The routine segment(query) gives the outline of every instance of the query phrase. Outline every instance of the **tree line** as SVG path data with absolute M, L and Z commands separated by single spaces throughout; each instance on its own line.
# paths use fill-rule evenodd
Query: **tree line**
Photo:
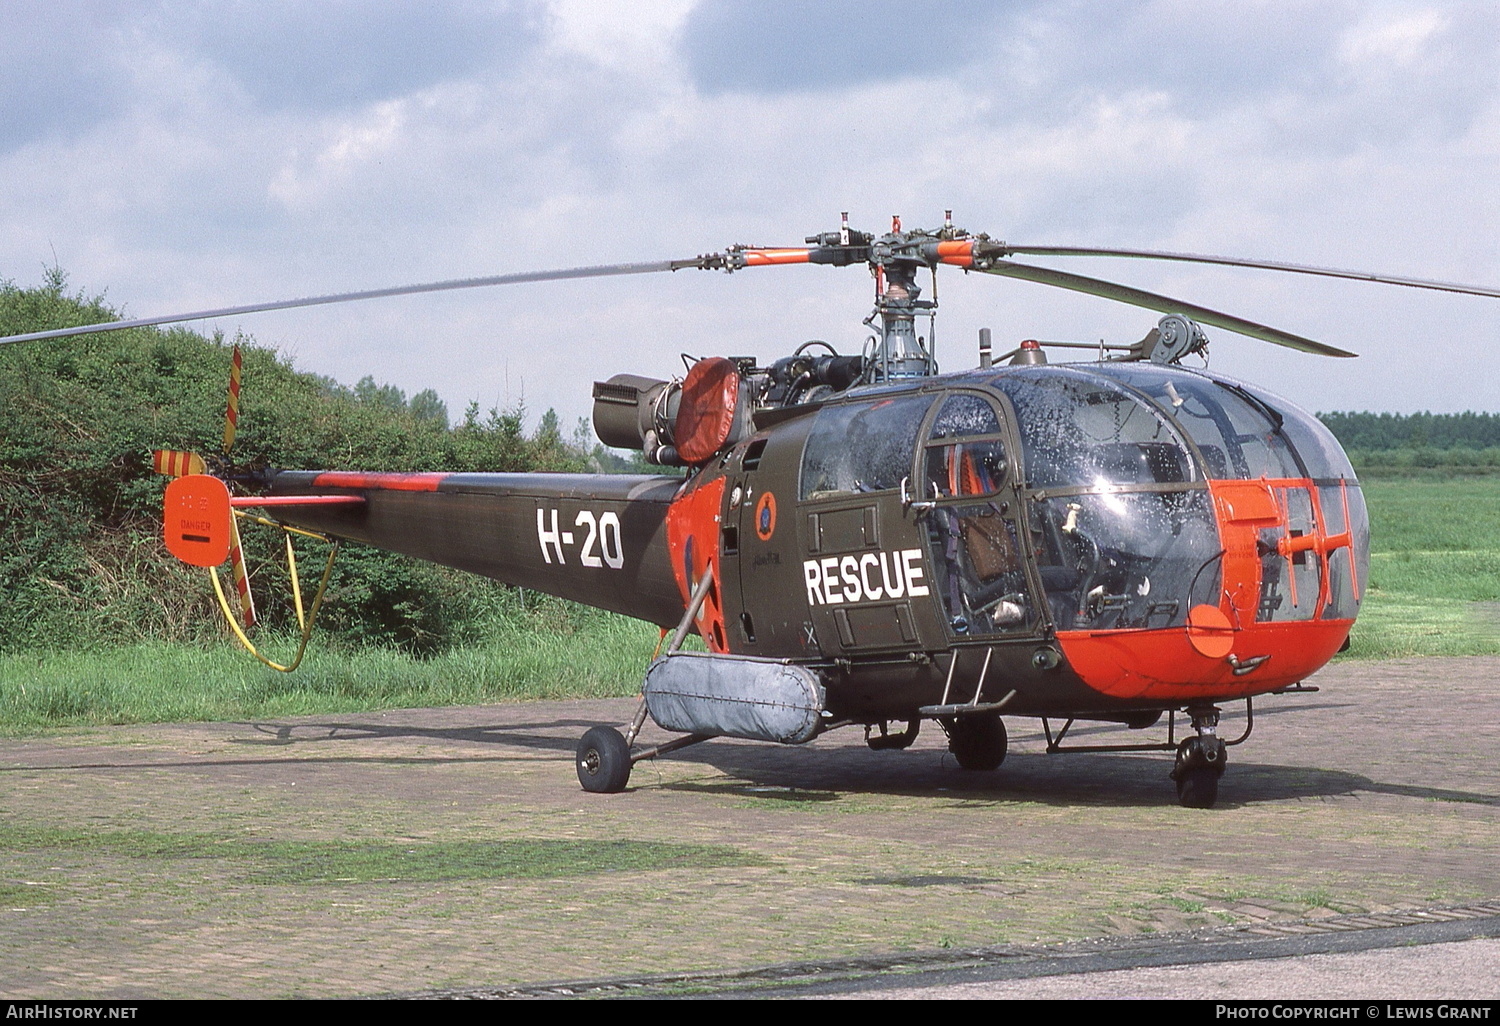
M 1387 413 L 1355 412 L 1321 413 L 1318 417 L 1335 435 L 1346 449 L 1374 452 L 1427 448 L 1443 450 L 1500 448 L 1500 414 L 1469 411 L 1455 414 L 1437 414 L 1422 412 L 1407 415 Z

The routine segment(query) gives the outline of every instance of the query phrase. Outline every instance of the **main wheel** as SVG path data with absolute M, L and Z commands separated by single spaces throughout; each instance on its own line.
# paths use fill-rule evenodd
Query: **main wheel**
M 584 790 L 597 793 L 617 793 L 624 790 L 628 782 L 632 766 L 629 747 L 619 731 L 609 727 L 595 727 L 586 732 L 580 741 L 576 753 L 576 764 L 578 778 Z
M 1215 766 L 1198 766 L 1182 770 L 1176 778 L 1177 791 L 1180 805 L 1189 808 L 1211 808 L 1216 801 L 1220 773 Z
M 949 749 L 954 755 L 961 769 L 973 771 L 990 771 L 1000 766 L 1007 754 L 1007 733 L 1000 715 L 956 717 L 949 726 Z

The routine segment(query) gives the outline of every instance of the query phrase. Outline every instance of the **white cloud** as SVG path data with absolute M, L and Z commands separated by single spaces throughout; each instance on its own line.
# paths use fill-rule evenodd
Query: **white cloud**
M 32 283 L 53 251 L 81 286 L 104 288 L 136 314 L 503 271 L 692 255 L 734 242 L 785 243 L 836 226 L 840 209 L 864 227 L 935 224 L 950 206 L 961 224 L 1021 242 L 1076 242 L 1224 252 L 1447 278 L 1500 281 L 1500 184 L 1494 179 L 1500 126 L 1496 17 L 1485 4 L 1441 7 L 1142 3 L 1116 7 L 1023 5 L 1004 31 L 982 18 L 960 34 L 931 23 L 954 51 L 907 62 L 864 49 L 790 80 L 777 70 L 804 64 L 838 40 L 888 47 L 890 32 L 848 33 L 820 14 L 831 41 L 788 30 L 775 7 L 751 11 L 763 30 L 741 48 L 767 63 L 702 83 L 703 60 L 734 54 L 718 3 L 602 5 L 568 1 L 545 6 L 447 6 L 419 25 L 389 7 L 360 38 L 356 79 L 330 78 L 299 45 L 334 15 L 287 6 L 254 39 L 254 54 L 230 59 L 238 19 L 199 4 L 193 30 L 153 34 L 151 17 L 120 15 L 113 32 L 133 33 L 132 61 L 88 119 L 28 126 L 25 143 L 0 150 L 0 275 Z M 587 378 L 626 370 L 668 376 L 680 350 L 778 356 L 810 336 L 857 347 L 871 287 L 860 269 L 803 268 L 723 276 L 695 273 L 428 297 L 243 320 L 239 327 L 296 350 L 302 367 L 353 381 L 368 373 L 412 391 L 435 386 L 453 409 L 524 393 L 533 412 L 555 404 L 567 421 L 588 411 Z M 1500 304 L 1244 273 L 1120 262 L 1076 266 L 1370 353 L 1354 366 L 1317 361 L 1216 333 L 1215 360 L 1322 408 L 1495 408 Z M 988 324 L 1002 337 L 1139 338 L 1156 316 L 1035 286 L 952 274 L 941 280 L 945 364 L 970 359 L 975 329 Z M 408 70 L 387 67 L 405 35 L 417 33 L 426 52 L 455 54 Z M 284 46 L 295 58 L 273 85 L 255 86 L 255 73 Z M 111 51 L 86 37 L 80 67 Z M 480 43 L 515 27 L 515 38 L 490 53 Z
M 619 70 L 634 67 L 667 65 L 673 61 L 673 48 L 683 24 L 698 4 L 698 0 L 654 0 L 648 3 L 601 2 L 597 0 L 552 0 L 549 4 L 551 43 L 560 49 L 580 55 L 605 67 Z
M 403 140 L 408 100 L 394 100 L 378 103 L 350 119 L 341 119 L 325 128 L 327 138 L 310 158 L 303 158 L 296 148 L 288 151 L 280 169 L 268 186 L 268 193 L 273 200 L 292 210 L 308 209 L 354 177 L 363 166 L 395 153 Z
M 1337 50 L 1340 61 L 1358 73 L 1386 73 L 1392 69 L 1408 74 L 1422 60 L 1427 57 L 1432 40 L 1449 27 L 1449 19 L 1442 11 L 1435 9 L 1412 11 L 1396 8 L 1375 11 L 1342 34 Z

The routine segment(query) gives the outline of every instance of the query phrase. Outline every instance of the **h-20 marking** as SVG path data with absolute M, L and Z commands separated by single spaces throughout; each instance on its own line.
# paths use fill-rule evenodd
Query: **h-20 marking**
M 609 511 L 597 515 L 590 510 L 582 510 L 578 514 L 572 526 L 585 528 L 587 532 L 578 555 L 579 562 L 583 567 L 619 569 L 625 564 L 620 522 L 616 513 Z M 545 563 L 556 563 L 566 565 L 564 546 L 573 546 L 576 534 L 569 530 L 561 530 L 559 524 L 559 510 L 537 508 L 537 531 L 539 543 Z M 550 527 L 547 516 L 550 512 Z

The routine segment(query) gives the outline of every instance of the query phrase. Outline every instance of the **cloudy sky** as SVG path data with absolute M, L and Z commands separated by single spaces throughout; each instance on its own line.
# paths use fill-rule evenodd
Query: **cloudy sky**
M 607 262 L 687 257 L 735 243 L 795 244 L 849 212 L 856 227 L 936 226 L 950 207 L 958 224 L 1017 243 L 1116 246 L 1223 253 L 1500 286 L 1500 8 L 1493 4 L 1142 0 L 1138 3 L 692 0 L 499 0 L 449 3 L 3 0 L 6 29 L 0 33 L 0 278 L 34 286 L 53 262 L 132 317 L 411 282 Z M 351 382 L 368 373 L 410 392 L 435 387 L 456 413 L 471 401 L 586 416 L 590 381 L 623 371 L 670 377 L 681 353 L 778 356 L 811 337 L 857 352 L 872 291 L 860 268 L 799 267 L 530 285 L 252 316 L 220 324 L 281 348 L 302 368 Z M 1236 270 L 1128 261 L 1052 262 L 1229 311 L 1361 353 L 1358 361 L 1309 357 L 1211 329 L 1213 367 L 1256 380 L 1313 409 L 1500 410 L 1500 301 Z M 977 329 L 989 325 L 1004 348 L 1023 338 L 1135 341 L 1158 315 L 1036 285 L 953 273 L 940 278 L 939 356 L 947 370 L 973 365 Z

